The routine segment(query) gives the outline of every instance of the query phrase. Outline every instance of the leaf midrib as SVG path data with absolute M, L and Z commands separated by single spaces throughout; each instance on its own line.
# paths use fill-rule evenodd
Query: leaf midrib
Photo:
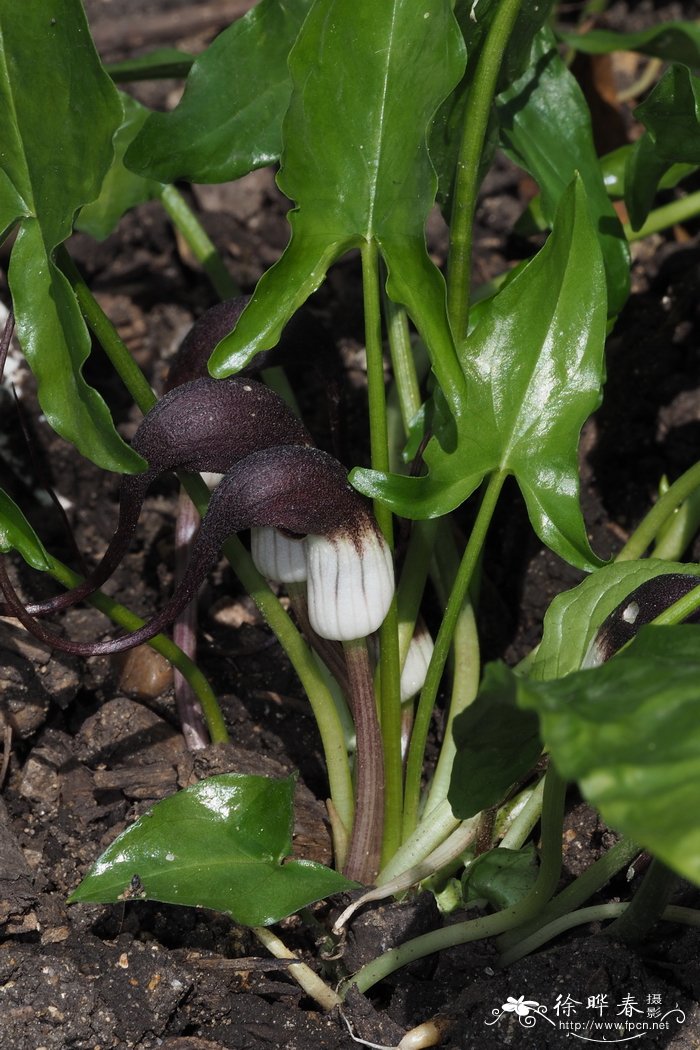
M 388 42 L 385 52 L 386 56 L 383 78 L 381 99 L 373 144 L 372 156 L 374 161 L 371 166 L 371 175 L 369 185 L 367 223 L 366 237 L 368 241 L 374 239 L 374 219 L 377 197 L 377 188 L 378 184 L 385 138 L 384 133 L 384 119 L 388 94 L 388 86 L 397 18 L 396 11 L 399 0 L 394 0 Z

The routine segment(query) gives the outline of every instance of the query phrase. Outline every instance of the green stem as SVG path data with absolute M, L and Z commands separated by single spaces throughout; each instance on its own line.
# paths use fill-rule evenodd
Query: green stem
M 641 558 L 660 530 L 675 511 L 696 489 L 700 488 L 700 461 L 678 478 L 658 500 L 632 534 L 615 559 L 617 562 L 635 560 Z
M 385 838 L 383 848 L 384 856 L 390 856 L 400 843 L 400 826 L 403 798 L 401 743 L 401 720 L 398 621 L 395 599 L 380 630 L 380 718 L 384 759 L 385 806 L 384 815 Z M 381 323 L 378 249 L 375 240 L 366 240 L 361 247 L 365 336 L 367 367 L 371 461 L 372 469 L 387 473 L 390 468 Z M 377 521 L 388 543 L 393 548 L 393 517 L 389 508 L 375 501 L 374 510 Z
M 668 903 L 678 882 L 678 876 L 657 859 L 654 858 L 630 904 L 624 914 L 605 933 L 618 940 L 633 944 L 641 942 L 662 913 Z
M 612 936 L 615 929 L 619 924 L 624 922 L 631 905 L 625 902 L 590 906 L 564 915 L 549 923 L 518 943 L 513 949 L 499 957 L 499 968 L 508 966 L 527 955 L 562 933 L 577 926 L 594 922 L 602 922 L 612 919 L 618 920 L 604 931 L 605 936 Z M 663 920 L 696 927 L 700 927 L 700 911 L 676 906 L 665 907 L 658 917 Z
M 163 656 L 175 667 L 191 686 L 199 699 L 212 743 L 227 743 L 229 738 L 225 723 L 215 695 L 205 677 L 199 669 L 186 655 L 183 651 L 164 635 L 157 635 L 149 641 L 149 645 Z M 105 614 L 115 623 L 133 632 L 144 625 L 144 621 L 129 610 L 98 591 L 91 595 L 86 601 Z M 50 574 L 68 590 L 82 582 L 82 578 L 62 563 L 49 555 L 48 560 Z
M 401 846 L 382 869 L 377 879 L 377 885 L 381 886 L 410 868 L 414 867 L 437 849 L 460 825 L 460 820 L 454 815 L 448 802 L 445 800 L 430 812 L 430 819 L 422 822 L 413 833 Z
M 418 704 L 407 760 L 403 828 L 404 839 L 410 835 L 417 824 L 424 753 L 430 721 L 454 633 L 486 535 L 506 474 L 499 472 L 491 476 L 487 486 L 449 598 L 436 640 L 433 654 Z
M 155 405 L 157 399 L 139 367 L 133 359 L 129 350 L 116 331 L 113 324 L 102 309 L 90 290 L 65 247 L 61 245 L 56 251 L 57 261 L 61 269 L 71 284 L 82 313 L 89 327 L 96 337 L 130 395 L 141 411 L 145 414 Z
M 414 960 L 447 948 L 493 936 L 528 921 L 540 912 L 556 888 L 561 868 L 561 850 L 564 803 L 566 785 L 551 764 L 546 776 L 542 818 L 542 834 L 543 848 L 538 876 L 535 885 L 525 897 L 515 905 L 493 914 L 470 920 L 417 937 L 385 953 L 364 966 L 344 985 L 343 995 L 354 985 L 363 993 L 394 971 Z
M 235 535 L 224 544 L 224 553 L 244 588 L 253 599 L 287 655 L 308 697 L 319 730 L 325 758 L 331 797 L 338 815 L 348 831 L 352 826 L 354 806 L 352 785 L 342 723 L 332 696 L 324 681 L 310 649 L 277 598 L 254 566 L 249 553 Z
M 630 242 L 634 242 L 696 217 L 700 214 L 700 191 L 697 191 L 660 207 L 651 212 L 640 229 L 635 232 L 628 223 L 623 226 L 626 237 Z
M 436 519 L 414 522 L 404 561 L 397 593 L 397 602 L 399 629 L 399 644 L 400 664 L 402 669 L 415 631 L 415 627 L 426 582 L 433 549 L 439 523 Z
M 451 692 L 447 716 L 439 755 L 425 805 L 425 813 L 429 814 L 447 796 L 456 752 L 453 730 L 454 719 L 472 703 L 477 695 L 480 675 L 480 648 L 474 611 L 468 592 L 459 610 L 452 640 L 453 659 Z M 447 587 L 443 592 L 443 583 L 446 577 L 454 581 L 459 563 L 451 532 L 448 537 L 449 523 L 443 522 L 440 541 L 436 549 L 439 582 L 438 593 L 441 602 L 446 602 L 450 593 Z
M 410 425 L 421 406 L 420 390 L 411 343 L 407 316 L 405 308 L 393 302 L 384 291 L 383 302 L 394 379 L 398 391 L 401 414 L 405 436 L 409 435 Z
M 518 942 L 515 946 L 502 954 L 498 960 L 498 968 L 504 968 L 524 957 L 562 933 L 577 926 L 594 922 L 601 922 L 622 916 L 629 906 L 627 903 L 611 903 L 603 905 L 597 905 L 586 907 L 559 917 L 539 927 L 532 933 Z
M 501 848 L 517 850 L 522 847 L 540 818 L 542 806 L 544 783 L 544 778 L 541 778 L 534 787 L 530 789 L 526 799 L 515 812 L 511 811 L 503 821 L 504 832 L 500 844 Z M 497 829 L 500 816 L 500 812 L 497 816 Z
M 537 931 L 540 927 L 556 920 L 577 908 L 602 888 L 620 871 L 626 868 L 641 851 L 641 847 L 632 841 L 622 838 L 585 871 L 547 904 L 536 920 L 514 929 L 499 939 L 499 945 L 510 962 L 510 950 Z
M 673 514 L 666 527 L 657 536 L 651 556 L 662 560 L 675 561 L 681 560 L 688 546 L 697 532 L 700 525 L 700 490 L 696 490 L 689 498 L 685 500 Z
M 228 299 L 241 294 L 240 289 L 230 274 L 216 248 L 206 233 L 199 220 L 187 203 L 182 195 L 173 185 L 164 184 L 159 194 L 162 205 L 176 227 L 181 233 L 193 254 L 204 270 L 219 298 Z
M 480 162 L 498 77 L 504 53 L 520 8 L 521 0 L 501 0 L 480 53 L 466 108 L 464 128 L 457 161 L 450 229 L 447 288 L 448 313 L 454 338 L 459 351 L 468 331 L 473 227 L 479 184 Z

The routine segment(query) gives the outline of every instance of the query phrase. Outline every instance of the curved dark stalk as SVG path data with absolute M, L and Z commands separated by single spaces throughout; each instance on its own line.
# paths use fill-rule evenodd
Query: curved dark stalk
M 371 669 L 365 639 L 344 644 L 349 683 L 348 696 L 355 725 L 357 738 L 355 784 L 355 817 L 343 874 L 347 877 L 367 885 L 373 883 L 379 869 L 383 835 L 384 813 L 384 757 Z
M 10 309 L 7 316 L 0 340 L 0 381 L 4 373 L 5 365 L 15 326 L 14 311 Z
M 151 471 L 138 475 L 125 475 L 122 479 L 120 494 L 119 519 L 117 528 L 100 563 L 78 586 L 64 593 L 42 601 L 27 604 L 24 608 L 31 616 L 43 616 L 58 612 L 79 602 L 88 597 L 98 589 L 114 572 L 127 552 L 133 534 L 136 528 L 147 489 L 155 478 Z M 0 614 L 5 615 L 17 615 L 8 599 L 6 605 L 0 605 Z
M 223 473 L 254 451 L 278 445 L 310 445 L 312 440 L 306 429 L 281 398 L 256 380 L 235 378 L 222 380 L 203 377 L 178 386 L 167 393 L 144 418 L 132 441 L 132 448 L 146 459 L 150 468 L 139 475 L 124 475 L 121 483 L 118 527 L 101 562 L 79 586 L 59 596 L 25 606 L 26 611 L 32 616 L 51 614 L 74 604 L 90 595 L 110 577 L 127 551 L 149 486 L 162 474 L 174 470 Z M 18 615 L 9 607 L 1 610 L 4 614 Z
M 75 655 L 91 656 L 122 652 L 148 641 L 170 624 L 196 595 L 200 585 L 218 560 L 220 551 L 229 535 L 253 527 L 272 526 L 297 535 L 332 535 L 360 550 L 367 529 L 374 528 L 365 502 L 347 483 L 345 468 L 331 457 L 317 449 L 299 445 L 275 446 L 250 454 L 231 469 L 213 493 L 208 510 L 193 544 L 191 557 L 182 580 L 165 606 L 143 627 L 126 637 L 90 643 L 67 640 L 48 630 L 29 613 L 14 589 L 6 570 L 4 559 L 0 559 L 0 582 L 9 610 L 32 634 L 51 647 Z

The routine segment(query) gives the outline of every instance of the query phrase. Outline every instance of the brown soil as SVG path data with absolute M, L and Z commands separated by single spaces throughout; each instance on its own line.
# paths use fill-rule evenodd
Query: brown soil
M 0 805 L 0 1045 L 8 1050 L 135 1048 L 139 1050 L 256 1050 L 281 1044 L 295 1050 L 354 1046 L 341 1019 L 323 1015 L 282 969 L 271 969 L 250 932 L 213 913 L 136 901 L 117 906 L 66 906 L 66 897 L 106 845 L 153 802 L 203 776 L 225 771 L 279 774 L 299 770 L 296 852 L 327 862 L 331 854 L 324 810 L 325 774 L 315 726 L 294 674 L 252 605 L 222 564 L 201 597 L 201 665 L 219 695 L 234 743 L 189 754 L 176 725 L 170 668 L 149 650 L 120 663 L 102 657 L 83 661 L 52 654 L 9 621 L 0 621 L 0 730 L 11 726 L 11 754 Z M 645 510 L 663 473 L 675 476 L 696 460 L 700 429 L 698 348 L 700 344 L 698 227 L 694 224 L 635 248 L 634 291 L 609 343 L 606 403 L 583 434 L 584 506 L 595 548 L 604 557 L 616 549 Z M 700 1047 L 699 932 L 664 926 L 637 952 L 596 935 L 569 935 L 504 972 L 493 971 L 494 947 L 486 942 L 455 949 L 398 972 L 364 1000 L 350 1000 L 347 1011 L 357 1033 L 377 1044 L 395 1045 L 404 1031 L 438 1013 L 452 1021 L 443 1043 L 448 1048 L 568 1046 L 566 1032 L 523 1027 L 512 1012 L 488 1028 L 493 1012 L 512 995 L 552 1004 L 559 994 L 584 1003 L 589 995 L 656 997 L 686 1012 L 686 1024 L 645 1039 L 645 1047 Z M 77 235 L 70 246 L 80 268 L 156 388 L 161 388 L 168 360 L 195 317 L 214 301 L 206 281 L 155 203 L 139 207 L 102 245 Z M 38 414 L 30 376 L 19 375 L 22 413 L 33 437 L 31 458 L 7 390 L 0 390 L 2 417 L 0 483 L 18 500 L 53 553 L 79 568 L 64 522 L 42 491 L 48 484 L 61 496 L 78 550 L 93 564 L 115 527 L 118 479 L 97 470 L 55 436 Z M 308 326 L 321 325 L 327 355 L 291 361 L 289 374 L 319 443 L 352 464 L 365 460 L 358 263 L 349 257 L 337 266 L 310 306 Z M 532 539 L 514 486 L 488 551 L 481 621 L 486 657 L 519 658 L 536 642 L 550 598 L 580 578 Z M 195 188 L 191 196 L 241 288 L 248 292 L 287 240 L 286 206 L 268 170 L 229 186 Z M 143 3 L 89 0 L 86 7 L 105 58 L 170 42 L 198 51 L 230 18 L 237 4 L 163 0 L 143 15 Z M 151 491 L 130 553 L 106 589 L 142 615 L 158 607 L 171 586 L 176 485 L 168 480 Z M 528 189 L 526 181 L 503 161 L 487 184 L 479 217 L 476 265 L 480 281 L 499 273 L 522 248 L 506 235 Z M 374 909 L 354 922 L 345 960 L 353 967 L 387 947 L 440 922 L 431 896 Z M 577 874 L 611 842 L 611 834 L 585 804 L 572 797 L 565 837 L 567 874 Z M 123 435 L 131 435 L 139 418 L 98 348 L 86 371 L 108 400 Z M 76 609 L 60 621 L 70 637 L 95 638 L 110 631 L 109 623 L 93 610 Z M 317 966 L 313 932 L 294 917 L 280 925 L 285 941 Z M 632 13 L 641 24 L 678 14 L 678 6 L 639 3 Z M 26 596 L 48 592 L 49 583 L 17 565 L 17 578 Z M 164 105 L 178 86 L 161 82 L 146 91 L 150 105 Z M 617 880 L 605 899 L 627 898 L 639 877 Z M 444 255 L 444 233 L 437 217 L 431 225 L 432 250 Z M 612 20 L 631 26 L 625 4 L 613 4 Z M 682 887 L 678 902 L 698 905 L 697 893 Z M 176 9 L 186 21 L 186 38 L 171 16 Z

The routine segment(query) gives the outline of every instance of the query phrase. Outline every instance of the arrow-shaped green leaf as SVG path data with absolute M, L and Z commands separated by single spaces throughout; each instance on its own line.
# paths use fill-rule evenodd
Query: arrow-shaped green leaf
M 421 478 L 390 476 L 367 470 L 355 470 L 350 479 L 359 490 L 388 504 L 400 514 L 412 518 L 436 517 L 454 509 L 476 489 L 486 475 L 496 471 L 514 474 L 525 498 L 533 527 L 544 542 L 573 565 L 590 569 L 599 563 L 590 549 L 580 509 L 577 452 L 581 426 L 600 401 L 606 317 L 605 278 L 598 239 L 590 220 L 586 196 L 580 179 L 575 180 L 562 198 L 550 238 L 535 258 L 484 307 L 476 327 L 465 344 L 468 395 L 467 408 L 457 419 L 448 451 L 433 437 L 424 454 L 429 473 Z
M 411 0 L 331 0 L 313 5 L 288 61 L 294 89 L 283 129 L 284 145 L 279 185 L 297 206 L 291 214 L 292 238 L 280 261 L 263 276 L 234 333 L 223 340 L 210 360 L 211 372 L 221 377 L 244 366 L 258 351 L 274 346 L 287 319 L 320 284 L 329 265 L 345 251 L 366 241 L 375 240 L 389 267 L 389 294 L 407 307 L 431 352 L 433 366 L 449 400 L 456 401 L 453 383 L 444 373 L 443 361 L 457 362 L 446 317 L 444 281 L 426 252 L 424 225 L 435 196 L 436 181 L 426 148 L 427 127 L 438 105 L 458 81 L 464 66 L 464 48 L 448 0 L 423 5 Z
M 135 471 L 143 462 L 120 440 L 103 399 L 82 379 L 81 368 L 90 351 L 90 339 L 69 283 L 52 260 L 54 249 L 71 234 L 76 209 L 97 196 L 113 156 L 112 137 L 122 117 L 116 90 L 100 66 L 79 0 L 28 0 L 22 4 L 4 3 L 0 9 L 0 167 L 0 229 L 6 230 L 19 221 L 20 225 L 8 272 L 19 340 L 38 382 L 39 401 L 50 424 L 91 459 L 110 470 Z
M 238 774 L 213 776 L 160 802 L 124 832 L 107 848 L 70 898 L 71 902 L 115 902 L 133 896 L 175 904 L 209 908 L 229 914 L 238 923 L 254 926 L 271 924 L 328 895 L 353 888 L 356 884 L 317 862 L 284 859 L 291 853 L 294 777 L 282 780 Z

